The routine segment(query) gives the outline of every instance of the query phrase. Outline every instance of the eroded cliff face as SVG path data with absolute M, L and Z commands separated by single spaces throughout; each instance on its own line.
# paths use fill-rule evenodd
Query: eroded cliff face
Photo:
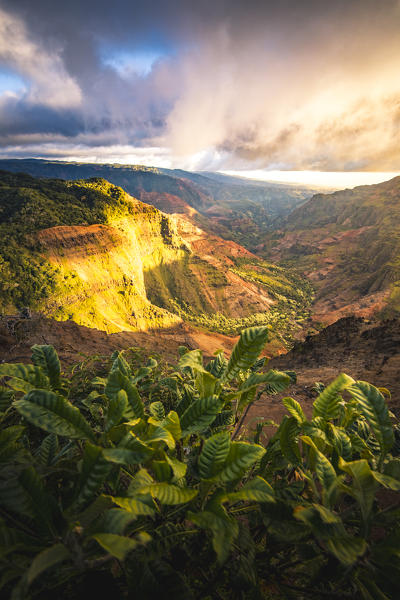
M 36 237 L 39 249 L 48 262 L 60 270 L 63 283 L 45 304 L 44 313 L 61 320 L 71 319 L 79 324 L 100 329 L 111 333 L 124 330 L 135 331 L 170 327 L 182 321 L 173 311 L 171 299 L 188 305 L 198 312 L 219 312 L 228 317 L 242 317 L 257 312 L 268 311 L 273 302 L 269 295 L 254 284 L 244 280 L 229 270 L 235 258 L 256 259 L 256 257 L 238 245 L 208 234 L 181 218 L 164 214 L 153 208 L 139 202 L 135 214 L 103 224 L 52 227 L 37 232 Z
M 62 226 L 45 229 L 36 234 L 40 249 L 49 262 L 61 269 L 65 284 L 46 302 L 45 313 L 60 319 L 72 319 L 78 323 L 111 332 L 126 330 L 141 330 L 169 326 L 180 321 L 177 316 L 164 309 L 154 305 L 148 300 L 143 273 L 162 265 L 181 261 L 190 250 L 177 234 L 170 219 L 158 211 L 138 211 L 135 216 L 112 221 L 108 225 Z

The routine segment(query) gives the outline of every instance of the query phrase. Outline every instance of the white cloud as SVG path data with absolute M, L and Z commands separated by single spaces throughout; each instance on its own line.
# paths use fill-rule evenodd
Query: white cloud
M 0 8 L 0 61 L 13 69 L 29 81 L 29 88 L 25 93 L 26 100 L 34 104 L 42 104 L 56 109 L 73 108 L 79 105 L 82 99 L 80 88 L 74 79 L 69 75 L 64 66 L 61 55 L 61 48 L 56 48 L 51 52 L 32 39 L 30 37 L 26 27 L 22 20 L 6 12 Z

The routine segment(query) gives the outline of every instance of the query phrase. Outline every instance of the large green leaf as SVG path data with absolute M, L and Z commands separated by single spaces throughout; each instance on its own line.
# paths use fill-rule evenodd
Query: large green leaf
M 230 445 L 229 453 L 222 471 L 216 475 L 214 479 L 224 482 L 234 481 L 241 478 L 251 466 L 253 466 L 265 453 L 265 449 L 259 445 L 242 442 L 232 442 Z
M 181 417 L 180 422 L 182 430 L 182 436 L 185 436 L 191 433 L 196 433 L 204 431 L 213 421 L 222 408 L 222 402 L 216 395 L 208 398 L 201 398 L 193 402 L 185 411 Z
M 290 397 L 287 397 L 282 400 L 283 404 L 288 411 L 291 415 L 291 416 L 295 418 L 299 424 L 302 424 L 306 419 L 305 415 L 301 406 L 297 401 Z
M 202 351 L 197 349 L 192 351 L 186 352 L 180 359 L 178 365 L 179 369 L 183 370 L 183 369 L 187 368 L 191 369 L 194 373 L 204 373 L 209 374 L 209 372 L 204 368 L 203 363 Z
M 20 400 L 14 402 L 14 406 L 23 417 L 36 426 L 50 433 L 54 433 L 61 436 L 72 438 L 94 440 L 94 434 L 89 424 L 84 418 L 78 409 L 65 399 L 50 391 L 40 390 L 33 390 Z
M 315 401 L 313 407 L 313 417 L 321 417 L 327 421 L 336 418 L 339 413 L 339 403 L 341 399 L 340 393 L 354 384 L 354 380 L 342 372 L 330 385 L 325 388 Z
M 34 365 L 41 367 L 43 371 L 48 377 L 52 388 L 55 390 L 59 389 L 60 383 L 61 365 L 56 351 L 52 345 L 34 345 L 32 348 L 32 361 Z
M 347 390 L 357 402 L 360 410 L 369 423 L 380 445 L 382 453 L 385 454 L 390 450 L 394 442 L 394 435 L 388 409 L 384 397 L 378 389 L 372 385 L 362 381 L 358 381 Z
M 128 406 L 128 400 L 126 391 L 122 388 L 117 394 L 110 398 L 108 403 L 106 419 L 104 427 L 104 431 L 106 432 L 110 431 L 113 427 L 118 425 L 121 421 L 125 413 Z
M 29 586 L 41 573 L 59 563 L 71 558 L 71 555 L 68 549 L 62 543 L 58 543 L 44 550 L 35 556 L 27 572 L 27 582 Z
M 360 507 L 361 512 L 364 522 L 368 521 L 372 508 L 376 493 L 377 483 L 372 471 L 366 459 L 349 462 L 344 461 L 342 458 L 339 458 L 339 468 L 352 477 L 352 487 L 346 486 L 346 492 L 352 495 L 357 501 Z
M 182 437 L 182 433 L 181 428 L 180 419 L 178 415 L 175 411 L 170 411 L 163 421 L 162 423 L 162 427 L 171 433 L 174 439 L 177 441 Z
M 242 331 L 240 337 L 233 350 L 227 366 L 221 378 L 222 381 L 229 381 L 235 378 L 241 371 L 245 371 L 251 367 L 255 362 L 268 339 L 269 331 L 267 327 L 252 327 Z
M 343 565 L 350 566 L 356 562 L 358 558 L 365 554 L 368 545 L 364 539 L 348 535 L 345 535 L 340 537 L 331 537 L 326 542 L 329 549 Z
M 58 438 L 56 434 L 51 433 L 44 438 L 39 448 L 39 451 L 37 457 L 40 463 L 47 466 L 51 464 L 55 457 L 58 451 Z
M 52 525 L 55 507 L 52 498 L 47 492 L 44 486 L 44 484 L 37 471 L 31 466 L 21 472 L 18 478 L 19 483 L 25 495 L 28 499 L 31 513 L 39 525 L 48 532 L 52 531 Z
M 182 479 L 185 475 L 187 470 L 187 464 L 178 460 L 178 459 L 171 457 L 166 454 L 165 457 L 167 462 L 171 468 L 173 472 L 175 478 L 178 480 Z
M 270 370 L 266 373 L 252 373 L 241 386 L 239 392 L 241 395 L 239 402 L 239 410 L 241 410 L 254 400 L 255 394 L 257 389 L 260 384 L 266 384 L 264 391 L 270 394 L 278 393 L 284 390 L 290 384 L 291 380 L 289 376 L 286 373 L 274 370 Z
M 133 497 L 111 497 L 114 503 L 126 511 L 136 516 L 140 516 L 151 515 L 155 513 L 156 507 L 152 498 L 148 492 L 147 497 L 144 495 Z
M 344 429 L 340 427 L 338 427 L 331 423 L 328 423 L 328 435 L 331 442 L 338 456 L 340 456 L 345 460 L 350 460 L 352 457 L 352 449 L 351 440 Z
M 76 506 L 81 507 L 85 505 L 92 500 L 105 481 L 111 469 L 111 465 L 106 461 L 103 455 L 102 448 L 87 443 L 84 451 L 82 467 L 79 483 L 79 487 L 76 502 Z
M 299 425 L 297 419 L 294 417 L 288 417 L 285 415 L 280 426 L 278 431 L 280 442 L 281 451 L 284 456 L 290 463 L 295 464 L 299 463 L 301 457 L 298 442 Z
M 155 483 L 141 488 L 140 493 L 150 493 L 153 497 L 158 499 L 162 504 L 171 505 L 176 505 L 185 503 L 190 501 L 198 494 L 197 490 L 189 488 L 182 488 L 175 485 L 164 482 L 160 483 Z
M 48 378 L 40 367 L 33 365 L 21 363 L 7 363 L 5 364 L 0 364 L 0 378 L 7 377 L 12 378 L 14 389 L 22 391 L 25 391 L 24 383 L 29 384 L 35 388 L 40 388 L 49 389 L 49 380 Z
M 132 521 L 136 520 L 136 515 L 131 512 L 121 508 L 112 508 L 106 512 L 103 520 L 102 527 L 102 531 L 106 533 L 111 533 L 121 535 L 123 534 L 126 528 Z
M 110 533 L 98 533 L 92 536 L 107 552 L 122 562 L 127 554 L 138 546 L 147 543 L 151 539 L 149 535 L 143 532 L 134 539 L 128 537 Z
M 230 437 L 228 432 L 222 432 L 214 435 L 206 440 L 199 457 L 198 467 L 201 478 L 206 479 L 214 477 L 217 473 L 221 471 L 229 453 L 230 443 Z
M 149 411 L 151 415 L 157 419 L 158 421 L 162 421 L 165 417 L 165 413 L 164 406 L 161 401 L 155 401 L 157 402 L 152 402 L 149 407 Z
M 311 447 L 315 460 L 315 471 L 323 489 L 324 497 L 326 498 L 328 493 L 337 480 L 336 472 L 333 466 L 326 456 L 321 452 L 319 450 L 310 437 L 302 435 L 301 440 Z
M 119 370 L 122 374 L 128 377 L 131 375 L 131 369 L 128 363 L 123 356 L 121 352 L 118 352 L 115 357 L 111 368 L 111 371 Z
M 227 515 L 219 514 L 209 511 L 204 511 L 196 513 L 188 512 L 187 518 L 199 527 L 205 529 L 212 531 L 212 542 L 214 550 L 217 554 L 218 562 L 221 564 L 225 562 L 229 555 L 234 541 L 237 537 L 239 532 L 239 526 L 237 521 L 233 518 Z
M 105 393 L 110 400 L 116 397 L 119 391 L 122 390 L 126 391 L 129 406 L 131 410 L 131 414 L 125 414 L 128 419 L 133 417 L 140 418 L 144 416 L 144 407 L 138 392 L 137 388 L 131 380 L 118 369 L 112 370 L 108 376 L 105 388 Z
M 227 502 L 231 503 L 239 501 L 251 501 L 263 503 L 266 502 L 275 502 L 274 491 L 270 484 L 261 477 L 258 476 L 248 482 L 237 491 L 235 492 L 230 492 L 224 495 L 223 502 Z

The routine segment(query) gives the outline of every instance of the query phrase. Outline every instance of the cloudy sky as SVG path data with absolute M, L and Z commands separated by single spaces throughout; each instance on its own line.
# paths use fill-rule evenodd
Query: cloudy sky
M 373 172 L 400 172 L 400 0 L 245 0 L 185 0 L 68 0 L 0 0 L 0 148 L 2 156 L 35 156 L 109 162 L 129 162 L 198 169 L 234 171 Z

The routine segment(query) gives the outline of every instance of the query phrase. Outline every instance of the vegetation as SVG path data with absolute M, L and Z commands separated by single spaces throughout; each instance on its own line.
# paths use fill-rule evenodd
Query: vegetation
M 205 366 L 200 351 L 181 348 L 181 359 L 174 370 L 164 374 L 152 357 L 145 366 L 132 366 L 124 353 L 114 352 L 107 376 L 93 379 L 90 392 L 81 373 L 69 379 L 63 374 L 54 347 L 37 345 L 32 348 L 32 364 L 2 364 L 0 447 L 0 532 L 1 590 L 14 599 L 76 598 L 100 584 L 104 595 L 123 598 L 242 599 L 323 598 L 382 599 L 395 598 L 399 588 L 400 494 L 399 426 L 387 409 L 383 391 L 343 374 L 325 388 L 319 383 L 312 416 L 307 417 L 298 402 L 289 397 L 282 399 L 288 413 L 279 426 L 268 421 L 259 423 L 250 440 L 243 440 L 241 425 L 248 406 L 265 395 L 284 392 L 295 374 L 265 369 L 265 361 L 258 358 L 269 332 L 264 326 L 244 330 L 228 361 L 220 352 Z M 277 428 L 270 440 L 263 442 L 262 431 L 266 424 Z
M 237 335 L 245 328 L 260 325 L 265 325 L 270 329 L 271 335 L 287 347 L 291 346 L 294 333 L 302 327 L 305 320 L 309 317 L 311 304 L 314 297 L 314 292 L 310 283 L 303 277 L 299 276 L 294 269 L 285 268 L 263 261 L 247 260 L 237 260 L 237 265 L 231 270 L 242 278 L 256 284 L 265 289 L 276 302 L 268 311 L 254 313 L 248 316 L 236 318 L 228 317 L 220 312 L 196 310 L 193 306 L 172 294 L 173 299 L 169 300 L 168 308 L 184 319 L 208 330 L 230 335 Z M 220 279 L 216 279 L 214 287 L 223 286 L 225 282 Z
M 0 172 L 0 308 L 12 305 L 17 307 L 28 306 L 39 306 L 52 294 L 69 285 L 59 268 L 52 266 L 40 252 L 37 241 L 32 234 L 46 228 L 63 225 L 87 225 L 107 222 L 112 219 L 136 213 L 138 204 L 122 190 L 101 179 L 76 182 L 66 182 L 54 180 L 38 180 L 26 175 L 13 175 L 9 173 Z M 156 211 L 152 207 L 141 205 L 150 215 Z

